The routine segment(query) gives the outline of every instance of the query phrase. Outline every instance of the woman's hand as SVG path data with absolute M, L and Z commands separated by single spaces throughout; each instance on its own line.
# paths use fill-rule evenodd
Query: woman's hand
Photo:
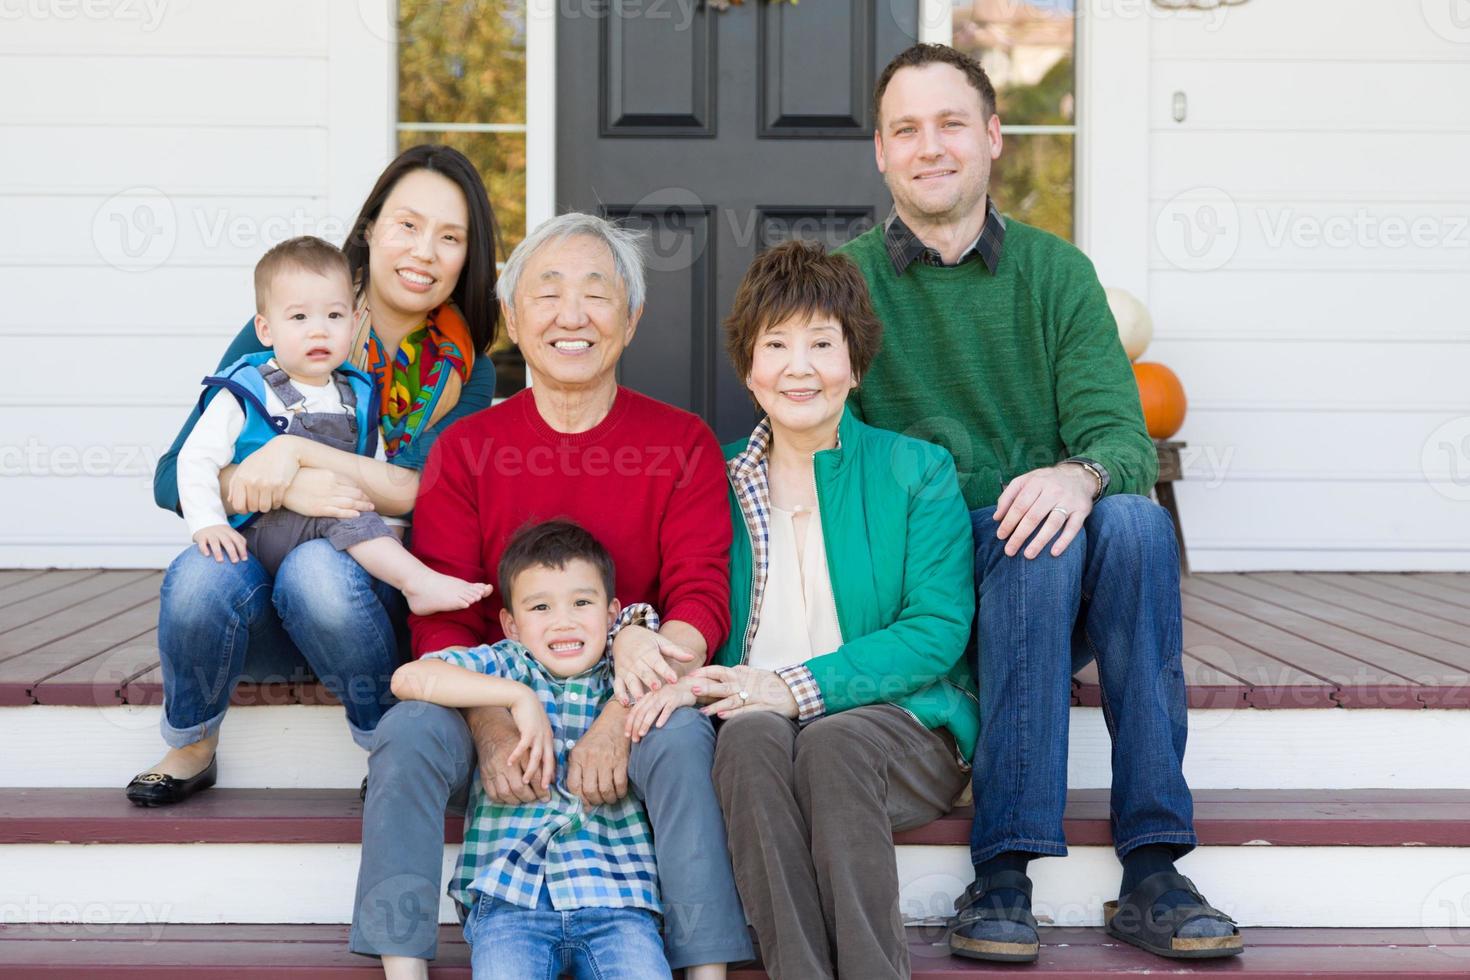
M 549 719 L 536 693 L 527 686 L 511 706 L 510 711 L 520 733 L 520 739 L 506 761 L 508 766 L 520 763 L 527 785 L 546 791 L 555 777 L 556 759 L 553 733 Z
M 644 627 L 629 625 L 620 630 L 613 643 L 614 695 L 623 705 L 628 706 L 644 697 L 645 693 L 659 690 L 665 684 L 678 683 L 679 675 L 670 664 L 670 660 L 688 662 L 695 659 L 695 654 Z
M 693 706 L 698 702 L 693 690 L 694 679 L 687 676 L 676 683 L 664 686 L 658 690 L 644 695 L 630 710 L 624 733 L 636 743 L 641 740 L 652 727 L 662 728 L 678 707 Z
M 230 480 L 228 503 L 236 513 L 266 512 L 281 508 L 291 483 L 300 468 L 300 462 L 295 443 L 300 437 L 281 435 L 271 439 L 237 466 Z
M 284 508 L 304 516 L 349 519 L 374 510 L 372 502 L 358 485 L 349 479 L 330 470 L 303 466 L 291 481 L 284 498 Z
M 689 675 L 692 693 L 701 700 L 714 700 L 701 710 L 707 715 L 717 715 L 723 720 L 746 712 L 763 711 L 774 712 L 793 719 L 798 717 L 798 705 L 786 682 L 776 672 L 747 666 L 729 667 L 711 665 L 698 669 Z

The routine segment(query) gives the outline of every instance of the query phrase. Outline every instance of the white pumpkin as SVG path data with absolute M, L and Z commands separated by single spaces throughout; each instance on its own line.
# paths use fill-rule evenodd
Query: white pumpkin
M 1122 289 L 1110 287 L 1105 290 L 1109 306 L 1117 323 L 1122 344 L 1130 361 L 1136 361 L 1144 352 L 1153 338 L 1153 321 L 1147 307 L 1132 294 Z

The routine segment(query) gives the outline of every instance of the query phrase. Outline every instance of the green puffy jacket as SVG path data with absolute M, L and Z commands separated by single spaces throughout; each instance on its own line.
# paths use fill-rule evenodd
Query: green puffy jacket
M 980 726 L 975 677 L 965 655 L 975 608 L 973 532 L 951 455 L 939 446 L 866 425 L 845 411 L 839 426 L 839 447 L 817 453 L 813 463 L 828 566 L 843 646 L 807 662 L 830 714 L 867 704 L 890 703 L 907 710 L 929 729 L 948 728 L 967 761 L 971 759 Z M 732 484 L 729 495 L 735 532 L 731 555 L 731 628 L 728 640 L 716 651 L 714 662 L 731 667 L 745 661 L 754 581 L 752 533 L 760 533 L 743 511 Z M 746 451 L 750 439 L 724 446 L 727 463 Z

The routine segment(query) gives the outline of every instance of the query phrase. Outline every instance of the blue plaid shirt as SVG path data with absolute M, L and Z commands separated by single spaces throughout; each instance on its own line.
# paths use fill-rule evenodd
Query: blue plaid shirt
M 482 645 L 462 652 L 449 650 L 424 655 L 481 673 L 521 682 L 536 692 L 552 726 L 558 771 L 548 801 L 510 806 L 493 803 L 485 795 L 477 770 L 474 776 L 459 866 L 448 893 L 468 909 L 481 894 L 534 910 L 543 883 L 554 908 L 563 911 L 585 908 L 641 908 L 661 912 L 651 830 L 641 802 L 631 793 L 616 804 L 589 808 L 565 787 L 568 752 L 586 733 L 612 692 L 612 667 L 606 656 L 586 673 L 561 679 L 540 666 L 522 644 L 508 639 L 491 646 Z

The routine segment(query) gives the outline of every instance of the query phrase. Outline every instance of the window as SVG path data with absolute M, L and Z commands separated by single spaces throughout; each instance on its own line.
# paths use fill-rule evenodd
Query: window
M 991 190 L 1002 211 L 1070 240 L 1074 237 L 1075 194 L 1076 88 L 1075 61 L 1076 33 L 1075 0 L 954 0 L 952 23 L 953 46 L 977 58 L 995 85 L 1005 147 L 992 173 Z
M 525 234 L 527 203 L 526 0 L 398 0 L 398 149 L 426 142 L 442 143 L 460 150 L 476 165 L 485 183 L 499 228 L 502 261 Z M 525 386 L 524 365 L 510 341 L 502 337 L 493 353 L 498 372 L 497 396 L 504 397 Z

